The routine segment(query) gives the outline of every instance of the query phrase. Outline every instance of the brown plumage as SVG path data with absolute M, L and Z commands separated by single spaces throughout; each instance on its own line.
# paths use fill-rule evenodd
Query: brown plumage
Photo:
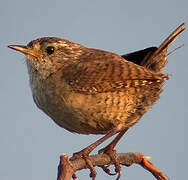
M 162 70 L 167 62 L 166 55 L 168 47 L 178 36 L 185 28 L 185 24 L 181 24 L 159 47 L 152 47 L 139 51 L 120 56 L 116 54 L 106 51 L 88 48 L 76 43 L 71 42 L 63 39 L 52 37 L 41 38 L 30 42 L 27 46 L 21 46 L 13 45 L 8 47 L 23 52 L 26 56 L 31 88 L 34 100 L 37 106 L 53 119 L 58 125 L 72 132 L 84 134 L 106 134 L 106 139 L 114 134 L 119 132 L 123 135 L 127 129 L 139 121 L 143 115 L 158 99 L 165 81 L 168 77 Z M 98 143 L 94 143 L 83 151 L 80 154 L 88 154 L 98 145 L 104 141 L 104 138 Z

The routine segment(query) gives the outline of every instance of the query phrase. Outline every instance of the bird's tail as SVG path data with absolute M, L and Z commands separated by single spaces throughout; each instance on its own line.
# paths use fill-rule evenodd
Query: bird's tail
M 162 71 L 162 70 L 165 66 L 167 64 L 167 60 L 166 55 L 167 57 L 167 52 L 169 45 L 179 37 L 178 35 L 185 29 L 185 24 L 183 23 L 173 32 L 169 35 L 159 47 L 152 47 L 142 50 L 127 54 L 122 56 L 122 57 L 139 65 L 146 67 L 146 68 L 152 70 L 150 71 L 158 72 Z
M 158 72 L 162 70 L 165 66 L 167 62 L 167 60 L 166 55 L 167 57 L 167 52 L 169 45 L 179 37 L 178 35 L 185 29 L 185 25 L 184 23 L 182 24 L 164 40 L 164 42 L 148 57 L 144 58 L 141 64 L 143 66 L 156 72 Z

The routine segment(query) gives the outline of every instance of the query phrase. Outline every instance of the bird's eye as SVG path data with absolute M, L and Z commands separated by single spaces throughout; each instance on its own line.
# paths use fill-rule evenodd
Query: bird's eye
M 48 46 L 46 49 L 47 54 L 50 55 L 54 53 L 55 48 L 52 46 Z

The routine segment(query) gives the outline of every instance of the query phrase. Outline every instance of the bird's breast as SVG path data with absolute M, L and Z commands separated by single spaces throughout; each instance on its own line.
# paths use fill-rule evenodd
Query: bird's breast
M 153 85 L 148 85 L 140 87 L 131 87 L 125 90 L 114 91 L 100 93 L 90 94 L 85 94 L 72 91 L 68 84 L 60 78 L 56 77 L 55 79 L 51 78 L 44 81 L 37 78 L 32 78 L 32 81 L 30 81 L 34 100 L 37 106 L 45 112 L 49 116 L 60 126 L 72 132 L 75 132 L 83 134 L 105 134 L 114 129 L 118 131 L 131 126 L 136 123 L 147 110 L 152 106 L 154 102 L 158 99 L 161 92 L 161 85 L 160 83 Z

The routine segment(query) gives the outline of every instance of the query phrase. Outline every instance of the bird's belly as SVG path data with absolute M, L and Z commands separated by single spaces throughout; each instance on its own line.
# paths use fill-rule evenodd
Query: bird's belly
M 52 93 L 44 95 L 39 95 L 40 99 L 36 97 L 34 99 L 39 108 L 43 110 L 47 114 L 60 126 L 72 132 L 83 134 L 105 134 L 114 129 L 118 131 L 131 126 L 137 122 L 141 117 L 151 106 L 159 97 L 160 92 L 159 89 L 152 94 L 151 90 L 140 92 L 135 88 L 131 88 L 126 91 L 100 93 L 91 95 L 75 93 L 69 93 L 65 95 L 60 96 Z

